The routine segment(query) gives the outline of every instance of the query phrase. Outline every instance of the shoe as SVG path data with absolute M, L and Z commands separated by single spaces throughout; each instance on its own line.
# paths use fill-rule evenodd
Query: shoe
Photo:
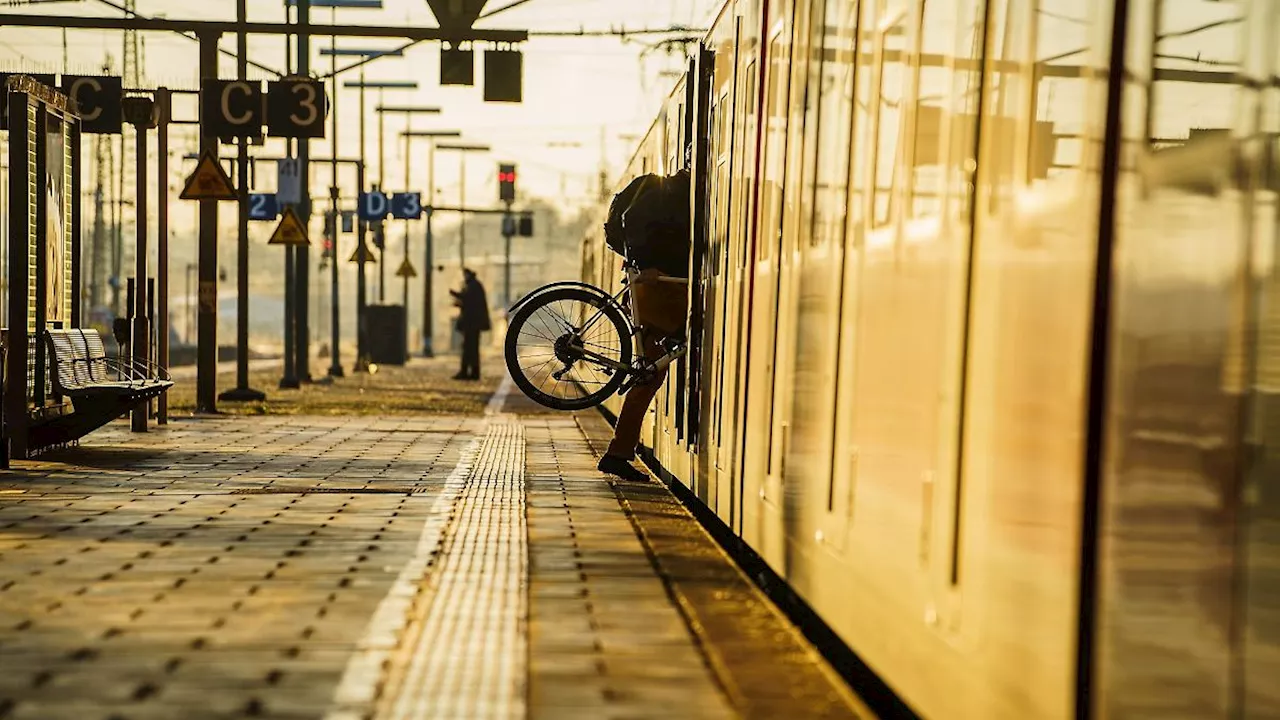
M 465 380 L 470 378 L 465 374 L 460 372 L 460 373 L 454 375 L 452 379 L 459 380 Z
M 626 459 L 605 454 L 598 463 L 597 469 L 603 473 L 615 475 L 624 480 L 636 482 L 646 482 L 650 480 L 648 474 L 636 468 Z

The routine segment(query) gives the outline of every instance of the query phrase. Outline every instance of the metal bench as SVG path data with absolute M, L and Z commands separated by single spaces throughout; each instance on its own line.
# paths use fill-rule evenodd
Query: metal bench
M 100 334 L 95 330 L 89 329 L 47 330 L 47 335 L 53 388 L 56 395 L 68 397 L 75 403 L 81 399 L 95 398 L 100 399 L 111 398 L 128 405 L 158 396 L 173 385 L 165 370 L 150 364 L 141 364 L 127 359 L 107 357 Z

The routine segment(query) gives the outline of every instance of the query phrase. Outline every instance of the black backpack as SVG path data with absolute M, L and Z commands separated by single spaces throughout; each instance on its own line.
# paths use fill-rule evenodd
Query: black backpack
M 621 191 L 615 195 L 610 205 L 607 219 L 604 225 L 606 244 L 616 253 L 625 257 L 627 253 L 627 243 L 623 228 L 623 217 L 636 201 L 640 195 L 658 186 L 660 178 L 653 174 L 647 174 L 636 178 Z

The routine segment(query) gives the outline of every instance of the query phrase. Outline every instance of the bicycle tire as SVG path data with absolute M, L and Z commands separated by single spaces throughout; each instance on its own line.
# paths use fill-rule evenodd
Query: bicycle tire
M 626 372 L 612 371 L 608 380 L 591 392 L 578 381 L 570 381 L 584 393 L 578 398 L 560 397 L 544 391 L 528 374 L 528 369 L 521 362 L 520 339 L 526 324 L 540 311 L 557 302 L 581 303 L 600 310 L 603 316 L 599 322 L 609 322 L 620 340 L 617 362 L 624 366 L 630 366 L 633 352 L 630 325 L 619 307 L 607 294 L 593 288 L 567 286 L 549 290 L 538 290 L 533 293 L 535 297 L 520 305 L 509 321 L 504 344 L 504 354 L 510 376 L 517 387 L 530 399 L 548 408 L 567 411 L 581 410 L 597 406 L 616 392 L 625 380 Z

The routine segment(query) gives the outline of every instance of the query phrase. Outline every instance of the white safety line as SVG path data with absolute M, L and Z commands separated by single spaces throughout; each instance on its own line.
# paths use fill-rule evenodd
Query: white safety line
M 478 453 L 492 421 L 499 415 L 512 388 L 510 377 L 505 376 L 485 408 L 486 422 L 461 451 L 459 458 L 429 510 L 413 555 L 404 565 L 386 596 L 381 600 L 348 662 L 325 720 L 364 720 L 374 713 L 387 666 L 415 612 L 416 604 L 425 600 L 420 591 L 429 566 L 441 547 L 455 507 L 473 470 Z

